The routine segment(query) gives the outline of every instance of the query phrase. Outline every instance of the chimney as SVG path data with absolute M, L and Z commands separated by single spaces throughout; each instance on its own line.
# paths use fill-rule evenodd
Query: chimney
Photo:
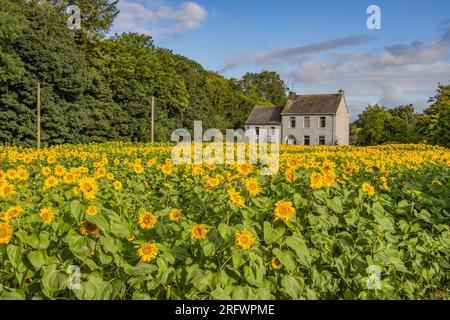
M 295 92 L 291 91 L 290 90 L 288 97 L 289 100 L 293 100 L 295 98 L 296 94 Z
M 338 93 L 340 96 L 344 96 L 345 95 L 345 91 L 341 89 L 338 91 Z

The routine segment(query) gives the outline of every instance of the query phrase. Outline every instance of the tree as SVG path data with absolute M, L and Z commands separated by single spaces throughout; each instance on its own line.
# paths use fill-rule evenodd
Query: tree
M 450 133 L 449 129 L 450 125 L 450 85 L 438 84 L 438 88 L 434 97 L 430 98 L 430 103 L 432 103 L 429 107 L 424 110 L 423 115 L 419 116 L 417 127 L 419 131 L 425 138 L 428 143 L 439 144 L 446 146 L 450 146 Z
M 287 99 L 286 95 L 287 87 L 284 82 L 281 78 L 279 74 L 275 72 L 265 71 L 260 72 L 262 73 L 246 73 L 243 77 L 240 82 L 241 90 L 248 96 L 261 103 L 276 105 L 284 105 Z

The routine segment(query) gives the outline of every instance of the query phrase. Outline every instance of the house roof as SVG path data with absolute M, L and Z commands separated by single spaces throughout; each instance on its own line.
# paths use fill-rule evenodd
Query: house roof
M 335 94 L 324 94 L 302 95 L 296 95 L 293 99 L 288 101 L 280 114 L 335 114 L 339 107 L 343 95 L 339 93 Z
M 274 125 L 281 124 L 281 112 L 285 106 L 255 106 L 248 118 L 246 122 L 247 125 L 269 125 L 273 124 Z

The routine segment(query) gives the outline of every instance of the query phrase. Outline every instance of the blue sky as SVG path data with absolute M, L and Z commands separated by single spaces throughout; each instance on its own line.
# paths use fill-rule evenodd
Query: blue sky
M 413 102 L 417 110 L 421 111 L 436 88 L 438 82 L 450 81 L 450 0 L 411 1 L 401 0 L 392 1 L 338 0 L 208 0 L 186 1 L 164 0 L 120 0 L 119 5 L 121 11 L 112 32 L 132 31 L 146 33 L 153 36 L 158 46 L 165 47 L 199 62 L 207 69 L 217 71 L 225 76 L 238 78 L 247 72 L 255 72 L 267 69 L 277 71 L 289 86 L 293 83 L 296 93 L 315 93 L 336 92 L 341 88 L 345 90 L 353 120 L 368 104 L 377 102 L 390 106 Z M 365 22 L 370 15 L 366 11 L 369 5 L 378 5 L 381 10 L 381 30 L 369 30 Z

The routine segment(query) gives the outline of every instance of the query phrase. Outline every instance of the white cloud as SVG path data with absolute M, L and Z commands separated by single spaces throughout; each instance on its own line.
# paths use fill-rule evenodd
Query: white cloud
M 199 28 L 207 16 L 207 11 L 202 6 L 195 2 L 189 1 L 183 2 L 176 6 L 171 6 L 160 0 L 149 0 L 145 6 L 137 1 L 121 0 L 119 4 L 120 13 L 115 23 L 115 28 L 120 31 L 136 32 L 143 33 L 156 37 L 166 35 L 172 35 L 179 34 L 187 30 Z
M 294 82 L 298 93 L 321 93 L 336 92 L 341 88 L 345 90 L 353 120 L 369 104 L 377 103 L 390 107 L 405 104 L 414 103 L 416 110 L 421 111 L 427 106 L 429 97 L 433 95 L 437 87 L 438 82 L 447 83 L 450 79 L 450 23 L 446 22 L 441 28 L 441 36 L 434 42 L 424 44 L 418 41 L 407 44 L 394 44 L 375 51 L 368 47 L 363 51 L 353 49 L 354 52 L 348 52 L 352 47 L 371 39 L 354 37 L 341 38 L 341 41 L 332 40 L 296 48 L 289 48 L 276 51 L 270 51 L 246 56 L 245 62 L 255 66 L 260 69 L 270 69 L 278 71 L 287 83 Z M 240 65 L 239 60 L 235 59 L 235 64 L 229 63 L 225 67 L 233 68 Z M 333 49 L 346 49 L 337 51 Z

